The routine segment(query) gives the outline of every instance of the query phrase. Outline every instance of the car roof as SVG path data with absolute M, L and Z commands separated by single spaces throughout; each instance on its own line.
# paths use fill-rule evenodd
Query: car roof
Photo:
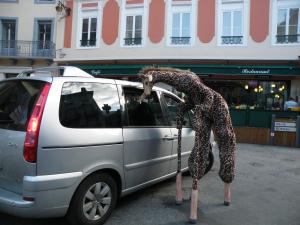
M 24 71 L 14 78 L 4 79 L 7 80 L 38 80 L 47 82 L 51 83 L 57 79 L 66 81 L 81 82 L 92 82 L 111 83 L 115 83 L 120 85 L 134 87 L 142 89 L 143 87 L 141 82 L 135 82 L 123 80 L 103 78 L 97 78 L 76 67 L 72 66 L 59 66 L 57 67 L 46 67 L 29 70 Z M 165 89 L 155 86 L 152 88 L 157 91 L 161 91 L 162 92 L 167 93 L 178 98 L 178 96 L 171 92 Z
M 72 66 L 51 66 L 53 67 L 49 67 L 35 68 L 30 70 L 26 70 L 20 73 L 17 77 L 82 77 L 93 78 L 93 76 L 82 70 L 76 67 Z

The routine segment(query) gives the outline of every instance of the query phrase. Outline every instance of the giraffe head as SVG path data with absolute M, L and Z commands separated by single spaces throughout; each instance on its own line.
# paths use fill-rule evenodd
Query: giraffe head
M 140 96 L 140 101 L 141 101 L 145 98 L 151 94 L 152 89 L 154 85 L 154 81 L 152 73 L 155 71 L 143 69 L 140 73 L 140 78 L 142 79 L 143 87 L 144 91 L 141 97 Z
M 143 74 L 145 75 L 141 75 L 144 91 L 144 93 L 147 97 L 148 96 L 151 94 L 152 89 L 154 85 L 153 80 L 153 78 L 151 74 Z

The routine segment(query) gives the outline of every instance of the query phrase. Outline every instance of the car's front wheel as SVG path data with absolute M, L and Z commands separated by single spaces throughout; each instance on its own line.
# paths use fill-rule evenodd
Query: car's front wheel
M 75 194 L 72 200 L 67 214 L 67 218 L 69 222 L 73 225 L 100 225 L 104 223 L 110 215 L 116 204 L 117 200 L 117 185 L 114 179 L 110 175 L 103 173 L 99 174 L 95 174 L 89 177 L 80 185 Z

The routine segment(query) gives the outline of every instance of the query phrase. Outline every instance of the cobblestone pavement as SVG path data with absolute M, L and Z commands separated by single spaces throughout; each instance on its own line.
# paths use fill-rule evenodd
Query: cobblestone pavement
M 300 149 L 246 144 L 239 144 L 237 156 L 238 160 L 237 171 L 237 176 L 233 184 L 232 193 L 232 204 L 229 208 L 222 205 L 223 199 L 223 185 L 217 174 L 219 166 L 218 158 L 212 170 L 202 179 L 200 185 L 199 208 L 198 214 L 199 216 L 198 224 L 207 225 L 300 225 Z M 187 199 L 182 206 L 176 206 L 174 203 L 175 189 L 175 179 L 171 179 L 121 199 L 117 207 L 105 225 L 178 225 L 187 224 L 189 209 L 189 201 Z M 27 219 L 23 219 L 3 214 L 0 214 L 0 225 L 68 225 L 63 218 L 57 219 L 41 219 L 37 220 Z M 184 194 L 184 198 L 188 199 L 191 191 L 191 177 L 185 176 L 183 182 Z

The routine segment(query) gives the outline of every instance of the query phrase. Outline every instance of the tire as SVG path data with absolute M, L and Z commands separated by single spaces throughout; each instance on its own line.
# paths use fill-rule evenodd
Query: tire
M 214 156 L 212 152 L 213 151 L 209 151 L 208 159 L 206 163 L 206 167 L 205 174 L 207 174 L 211 169 L 213 165 L 214 161 Z
M 80 184 L 74 195 L 72 200 L 66 217 L 69 223 L 73 225 L 101 225 L 108 219 L 112 212 L 116 204 L 118 196 L 117 185 L 114 179 L 109 175 L 105 173 L 92 175 Z

